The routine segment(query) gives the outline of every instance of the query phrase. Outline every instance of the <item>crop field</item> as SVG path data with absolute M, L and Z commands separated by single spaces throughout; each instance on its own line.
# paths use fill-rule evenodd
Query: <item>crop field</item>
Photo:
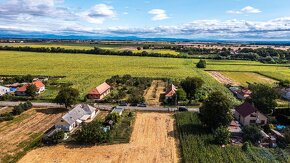
M 163 77 L 175 79 L 180 79 L 185 78 L 188 76 L 201 77 L 206 83 L 206 87 L 212 90 L 219 90 L 227 93 L 232 96 L 230 92 L 225 87 L 210 76 L 203 70 L 195 68 L 195 64 L 199 61 L 195 59 L 189 59 L 146 57 L 97 55 L 77 54 L 63 54 L 27 52 L 7 51 L 0 51 L 0 75 L 21 75 L 30 74 L 35 75 L 66 76 L 66 78 L 60 79 L 59 82 L 70 82 L 84 95 L 92 88 L 114 75 L 120 75 L 129 74 L 138 77 Z M 290 79 L 290 69 L 285 65 L 264 65 L 257 62 L 237 61 L 220 61 L 208 60 L 207 66 L 206 70 L 241 71 L 258 72 L 272 77 L 276 79 Z
M 206 129 L 202 125 L 198 117 L 197 113 L 177 113 L 176 116 L 177 129 L 178 131 L 181 150 L 182 162 L 188 163 L 195 162 L 214 162 L 221 163 L 228 162 L 226 163 L 235 162 L 289 162 L 288 156 L 285 151 L 279 149 L 275 149 L 257 148 L 254 147 L 250 150 L 246 152 L 242 151 L 241 147 L 237 146 L 228 145 L 224 148 L 220 146 L 213 144 L 213 135 Z
M 224 75 L 232 79 L 236 82 L 240 83 L 241 85 L 246 86 L 249 84 L 247 83 L 259 83 L 272 85 L 278 82 L 279 81 L 275 80 L 272 79 L 259 74 L 250 72 L 220 72 Z
M 28 150 L 30 145 L 36 140 L 40 139 L 42 134 L 54 124 L 63 114 L 63 109 L 58 110 L 52 109 L 41 109 L 31 109 L 16 117 L 13 120 L 0 123 L 0 162 L 12 162 L 18 159 Z
M 144 162 L 167 163 L 177 163 L 179 160 L 176 143 L 174 129 L 174 119 L 172 114 L 162 113 L 139 113 L 137 114 L 130 142 L 125 144 L 104 145 L 98 146 L 84 146 L 62 145 L 50 146 L 36 149 L 29 152 L 18 162 L 23 163 L 55 162 L 82 162 L 111 163 L 135 163 Z

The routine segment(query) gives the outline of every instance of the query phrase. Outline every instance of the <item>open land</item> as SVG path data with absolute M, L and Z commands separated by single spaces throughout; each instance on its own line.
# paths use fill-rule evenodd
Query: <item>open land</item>
M 165 82 L 161 80 L 153 80 L 151 86 L 146 90 L 145 91 L 144 95 L 145 101 L 148 105 L 153 106 L 157 106 L 161 105 L 160 97 L 162 93 L 164 93 L 165 86 Z
M 37 108 L 39 109 L 31 109 L 16 117 L 10 121 L 0 123 L 0 159 L 4 162 L 10 162 L 29 145 L 33 141 L 38 138 L 58 120 L 63 114 L 63 109 L 59 109 L 57 112 L 55 109 L 43 109 Z
M 83 147 L 59 145 L 55 146 L 39 148 L 30 152 L 19 161 L 21 163 L 52 162 L 98 162 L 102 163 L 111 162 L 115 163 L 132 162 L 132 163 L 137 162 L 178 162 L 178 159 L 176 143 L 174 136 L 174 119 L 172 114 L 156 113 L 137 113 L 136 121 L 134 125 L 134 129 L 131 138 L 130 143 L 126 144 L 110 145 L 99 146 Z

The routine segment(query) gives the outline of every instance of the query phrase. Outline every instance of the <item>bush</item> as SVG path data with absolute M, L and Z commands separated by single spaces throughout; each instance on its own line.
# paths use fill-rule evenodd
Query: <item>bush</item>
M 10 113 L 3 113 L 5 114 L 0 114 L 0 122 L 13 120 L 13 115 Z
M 61 130 L 55 133 L 50 137 L 47 139 L 48 142 L 52 144 L 57 144 L 61 142 L 62 142 L 62 141 L 64 138 L 65 134 L 63 130 Z
M 197 69 L 198 68 L 206 68 L 206 61 L 202 59 L 196 64 Z
M 243 134 L 243 140 L 245 141 L 249 141 L 254 144 L 257 144 L 259 140 L 260 141 L 262 138 L 262 134 L 259 127 L 252 125 L 247 125 L 249 126 L 244 126 L 243 130 L 242 128 Z
M 120 122 L 121 118 L 121 116 L 117 113 L 112 113 L 110 114 L 106 117 L 106 121 L 112 120 L 115 124 L 116 123 Z
M 101 123 L 96 121 L 97 122 L 92 122 L 88 124 L 84 124 L 81 128 L 80 130 L 76 131 L 76 132 L 73 136 L 73 137 L 77 143 L 84 144 L 91 144 L 102 143 L 106 143 L 111 141 L 111 135 L 110 131 L 106 132 L 102 129 L 102 125 Z
M 250 143 L 246 141 L 243 145 L 242 148 L 243 151 L 246 152 L 251 150 L 251 144 Z
M 216 143 L 222 145 L 224 144 L 228 144 L 230 140 L 230 133 L 227 127 L 224 127 L 222 126 L 218 128 L 214 131 L 214 139 Z

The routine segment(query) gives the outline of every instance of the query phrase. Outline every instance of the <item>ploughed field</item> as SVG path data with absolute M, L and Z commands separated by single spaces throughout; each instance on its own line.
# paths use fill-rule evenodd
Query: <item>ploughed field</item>
M 39 139 L 44 132 L 52 126 L 53 126 L 56 121 L 63 115 L 63 109 L 58 110 L 52 109 L 43 109 L 37 108 L 39 109 L 31 109 L 22 113 L 21 115 L 15 117 L 13 120 L 0 123 L 0 162 L 9 162 L 13 161 L 17 157 L 21 157 L 23 151 L 34 141 Z
M 95 146 L 84 147 L 76 146 L 67 146 L 61 145 L 45 147 L 36 149 L 30 152 L 22 158 L 19 162 L 22 163 L 55 162 L 97 162 L 104 163 L 108 162 L 117 163 L 152 162 L 160 163 L 163 162 L 173 162 L 177 163 L 179 160 L 177 153 L 177 148 L 174 136 L 174 119 L 172 114 L 162 113 L 137 113 L 136 122 L 135 120 L 134 129 L 131 138 L 130 143 L 126 144 Z

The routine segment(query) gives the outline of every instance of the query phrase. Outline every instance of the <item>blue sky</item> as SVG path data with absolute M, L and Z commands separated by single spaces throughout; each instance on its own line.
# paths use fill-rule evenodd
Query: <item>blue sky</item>
M 0 0 L 0 34 L 44 34 L 94 36 L 128 36 L 151 37 L 166 37 L 181 38 L 204 39 L 263 39 L 290 40 L 290 0 L 8 0 Z

